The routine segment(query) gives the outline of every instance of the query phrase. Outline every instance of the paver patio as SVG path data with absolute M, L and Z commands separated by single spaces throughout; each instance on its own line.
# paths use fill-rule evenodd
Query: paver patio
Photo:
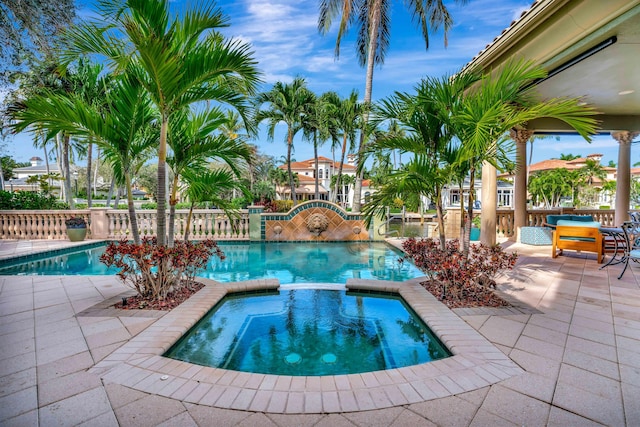
M 499 290 L 519 302 L 520 309 L 458 309 L 453 312 L 519 366 L 518 374 L 472 391 L 456 393 L 455 389 L 471 390 L 470 379 L 451 370 L 447 381 L 431 384 L 432 399 L 415 381 L 413 387 L 387 388 L 377 388 L 375 393 L 368 393 L 374 377 L 366 377 L 368 383 L 351 383 L 349 389 L 323 393 L 323 384 L 308 378 L 304 384 L 289 384 L 289 389 L 298 387 L 302 392 L 294 394 L 276 390 L 265 394 L 268 378 L 259 383 L 241 374 L 227 381 L 243 385 L 218 394 L 201 368 L 188 373 L 178 362 L 172 368 L 176 376 L 153 392 L 144 392 L 122 384 L 146 385 L 152 391 L 155 383 L 143 373 L 136 379 L 123 372 L 126 381 L 104 365 L 134 346 L 142 345 L 146 351 L 161 344 L 151 341 L 140 343 L 166 315 L 151 311 L 127 312 L 105 309 L 105 302 L 128 290 L 113 277 L 95 276 L 0 276 L 0 425 L 54 425 L 193 426 L 197 425 L 244 426 L 407 426 L 588 425 L 640 426 L 640 265 L 632 265 L 621 280 L 617 280 L 621 265 L 600 270 L 594 255 L 570 253 L 552 260 L 549 248 L 505 244 L 522 255 L 515 270 L 500 280 Z M 0 241 L 0 258 L 33 251 L 42 243 Z M 277 414 L 278 408 L 314 409 L 320 406 L 348 408 L 348 412 L 308 414 L 297 413 Z M 405 400 L 384 409 L 364 410 L 368 398 L 374 408 L 380 401 L 392 402 L 401 395 Z M 254 402 L 264 405 L 264 412 L 223 409 L 211 405 L 241 408 Z M 154 365 L 150 358 L 146 369 L 169 369 Z M 439 386 L 448 397 L 436 398 Z M 47 250 L 65 242 L 48 242 Z

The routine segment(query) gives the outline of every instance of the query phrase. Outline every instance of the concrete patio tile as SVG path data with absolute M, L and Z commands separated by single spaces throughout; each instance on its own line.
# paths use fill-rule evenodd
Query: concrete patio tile
M 542 376 L 550 378 L 555 380 L 559 372 L 561 363 L 560 361 L 552 360 L 543 356 L 517 349 L 514 349 L 509 355 L 510 358 L 524 369 L 529 372 L 535 373 Z
M 630 384 L 636 386 L 640 387 L 640 368 L 620 364 L 620 374 L 622 383 Z
M 622 388 L 623 400 L 625 415 L 625 419 L 628 426 L 636 426 L 640 425 L 640 399 L 637 397 L 640 396 L 640 387 L 628 384 L 622 383 Z
M 94 418 L 102 414 L 112 412 L 105 390 L 101 386 L 93 389 L 73 396 L 40 408 L 39 414 L 40 420 L 40 424 L 49 426 L 58 425 L 75 425 Z
M 221 426 L 235 426 L 251 415 L 247 412 L 216 408 L 199 405 L 189 404 L 185 406 L 188 413 L 195 422 L 200 426 L 207 426 L 211 425 L 215 419 L 215 424 Z
M 525 336 L 521 336 L 516 343 L 515 348 L 524 351 L 555 360 L 560 361 L 563 355 L 564 347 L 556 345 L 537 339 Z
M 592 427 L 604 426 L 602 424 L 591 420 L 557 407 L 552 407 L 550 412 L 547 427 L 565 427 L 569 426 Z
M 457 397 L 453 396 L 445 398 L 419 403 L 413 404 L 407 407 L 412 411 L 432 422 L 437 425 L 446 426 L 467 426 L 471 422 L 477 411 L 477 406 Z
M 346 419 L 358 426 L 380 427 L 391 426 L 403 412 L 407 412 L 415 417 L 418 416 L 414 413 L 407 411 L 401 407 L 395 407 L 382 410 L 375 410 L 363 412 L 349 413 L 342 414 Z M 417 418 L 413 418 L 419 421 L 420 417 Z M 413 425 L 422 425 L 418 423 Z
M 340 414 L 330 414 L 320 420 L 314 427 L 354 427 L 353 423 Z M 294 427 L 296 426 L 283 424 L 281 427 Z
M 94 361 L 88 351 L 86 352 L 78 353 L 69 357 L 56 360 L 50 363 L 44 364 L 38 366 L 38 381 L 44 382 L 49 380 L 76 372 L 86 370 L 94 365 Z
M 324 415 L 320 414 L 306 414 L 302 415 L 296 414 L 268 414 L 266 417 L 268 422 L 275 423 L 272 425 L 283 426 L 310 427 L 314 426 L 323 419 Z M 261 426 L 265 424 L 256 423 L 262 420 L 248 418 L 244 420 L 246 425 L 255 426 Z M 254 424 L 247 424 L 250 422 L 254 422 Z
M 79 424 L 78 423 L 78 427 L 118 427 L 119 425 L 116 417 L 113 412 L 107 412 L 94 418 L 89 419 Z
M 624 425 L 625 417 L 621 399 L 611 400 L 604 398 L 600 395 L 589 392 L 575 387 L 559 381 L 556 390 L 553 402 L 554 405 L 594 421 L 611 426 L 619 426 Z
M 505 345 L 511 347 L 513 347 L 519 338 L 525 326 L 525 324 L 500 317 L 492 317 L 485 321 L 479 331 L 481 334 L 494 343 Z
M 36 355 L 38 365 L 50 363 L 62 359 L 84 352 L 88 350 L 85 340 L 75 339 L 70 341 L 50 346 L 46 348 L 39 349 Z
M 582 369 L 587 370 L 596 374 L 602 375 L 614 380 L 620 380 L 619 366 L 618 363 L 596 357 L 574 349 L 566 349 L 564 356 L 563 363 Z
M 472 421 L 469 425 L 469 427 L 484 427 L 488 426 L 495 427 L 511 427 L 520 426 L 520 424 L 514 423 L 489 412 L 481 408 L 478 411 Z
M 551 403 L 552 401 L 556 385 L 556 380 L 538 375 L 534 373 L 526 372 L 524 374 L 510 378 L 499 384 L 512 390 L 547 403 Z
M 613 334 L 599 331 L 585 326 L 578 326 L 572 324 L 569 334 L 572 336 L 596 342 L 601 344 L 613 346 L 616 344 L 616 341 Z
M 490 390 L 480 408 L 500 417 L 521 425 L 545 425 L 546 423 L 551 405 L 500 385 L 496 385 Z
M 19 391 L 34 387 L 37 385 L 36 374 L 36 368 L 32 367 L 18 372 L 6 375 L 0 377 L 0 398 L 6 396 L 10 395 Z
M 0 397 L 0 424 L 4 424 L 7 420 L 32 411 L 38 408 L 37 395 L 37 388 L 34 386 Z
M 38 398 L 39 406 L 44 406 L 67 398 L 72 396 L 101 386 L 102 384 L 98 376 L 86 372 L 80 371 L 64 376 L 55 378 L 48 381 L 38 381 Z
M 567 339 L 568 334 L 562 332 L 551 330 L 545 327 L 535 325 L 527 324 L 522 333 L 523 335 L 550 343 L 555 345 L 564 347 Z
M 567 342 L 566 349 L 573 349 L 603 359 L 615 362 L 617 362 L 616 348 L 612 346 L 603 344 L 593 341 L 569 335 Z
M 25 354 L 32 353 L 35 351 L 36 347 L 35 339 L 32 337 L 27 337 L 23 339 L 15 342 L 11 345 L 4 345 L 0 346 L 0 360 L 9 359 L 16 356 L 21 356 Z
M 558 384 L 563 383 L 601 396 L 604 398 L 613 400 L 620 399 L 621 391 L 619 382 L 583 369 L 577 368 L 563 363 L 558 378 Z
M 173 427 L 177 426 L 184 427 L 198 427 L 198 425 L 193 419 L 188 412 L 184 412 L 163 422 L 157 425 L 156 427 Z
M 150 395 L 129 404 L 114 410 L 120 425 L 151 426 L 155 426 L 180 414 L 186 411 L 186 408 L 178 401 L 160 396 Z
M 35 352 L 29 352 L 27 353 L 18 355 L 0 360 L 0 376 L 10 375 L 36 366 Z
M 103 386 L 112 407 L 115 409 L 125 406 L 141 399 L 145 398 L 148 394 L 118 384 L 108 383 Z

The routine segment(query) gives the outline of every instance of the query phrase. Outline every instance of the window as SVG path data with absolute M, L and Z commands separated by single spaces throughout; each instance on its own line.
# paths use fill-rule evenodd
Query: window
M 323 179 L 323 169 L 319 169 L 318 174 L 319 172 L 319 179 Z

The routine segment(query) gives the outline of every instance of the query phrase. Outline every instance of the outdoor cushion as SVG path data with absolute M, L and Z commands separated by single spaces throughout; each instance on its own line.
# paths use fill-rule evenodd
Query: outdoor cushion
M 600 222 L 594 221 L 592 220 L 587 222 L 582 220 L 578 221 L 572 220 L 567 220 L 561 219 L 563 220 L 558 220 L 556 225 L 559 226 L 564 226 L 585 227 L 600 228 L 601 226 Z
M 546 215 L 546 224 L 549 225 L 554 226 L 558 225 L 558 221 L 563 220 L 568 220 L 588 222 L 594 221 L 592 215 L 583 215 L 561 214 L 557 215 Z

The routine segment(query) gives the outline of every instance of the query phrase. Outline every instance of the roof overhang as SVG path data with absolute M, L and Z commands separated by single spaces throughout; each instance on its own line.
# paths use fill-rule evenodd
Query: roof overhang
M 511 58 L 521 58 L 531 60 L 549 71 L 549 77 L 535 84 L 534 89 L 542 99 L 558 97 L 580 97 L 600 112 L 601 132 L 624 130 L 640 130 L 640 0 L 538 0 L 516 21 L 466 65 L 465 69 L 495 70 Z M 565 124 L 554 120 L 547 119 L 529 122 L 528 128 L 541 132 L 561 133 L 571 131 Z

